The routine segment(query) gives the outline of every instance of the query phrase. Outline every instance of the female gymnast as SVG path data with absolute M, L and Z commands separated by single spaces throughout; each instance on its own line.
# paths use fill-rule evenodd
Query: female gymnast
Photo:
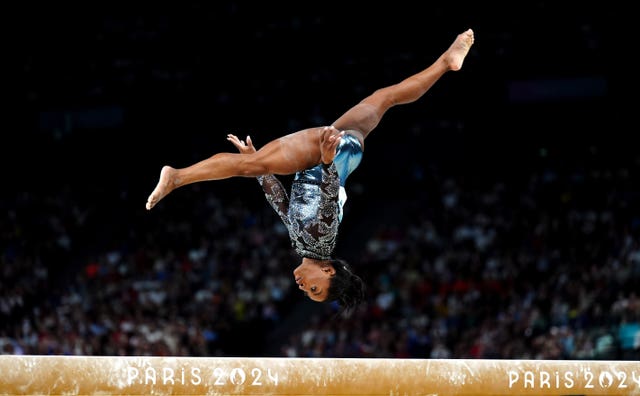
M 185 168 L 163 167 L 157 185 L 147 199 L 146 207 L 149 211 L 173 190 L 192 183 L 236 177 L 257 177 L 269 202 L 287 226 L 293 247 L 303 260 L 293 271 L 296 284 L 313 302 L 337 301 L 344 311 L 350 311 L 365 299 L 365 285 L 345 261 L 332 258 L 346 197 L 344 186 L 347 178 L 359 165 L 363 155 L 364 141 L 379 123 L 385 112 L 394 106 L 414 102 L 423 96 L 447 71 L 459 71 L 474 41 L 474 30 L 468 29 L 458 35 L 450 46 L 429 67 L 395 84 L 378 89 L 347 111 L 330 126 L 318 126 L 294 132 L 276 139 L 256 150 L 249 136 L 244 141 L 231 134 L 226 137 L 241 153 L 219 153 Z M 275 176 L 295 174 L 289 197 Z

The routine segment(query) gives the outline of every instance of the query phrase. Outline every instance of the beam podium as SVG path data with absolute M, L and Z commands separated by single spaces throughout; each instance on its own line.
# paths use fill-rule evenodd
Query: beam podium
M 492 395 L 618 395 L 623 396 L 640 395 L 640 362 L 632 361 L 447 359 L 308 358 L 220 358 L 188 357 L 17 355 L 0 355 L 0 395 L 221 395 Z

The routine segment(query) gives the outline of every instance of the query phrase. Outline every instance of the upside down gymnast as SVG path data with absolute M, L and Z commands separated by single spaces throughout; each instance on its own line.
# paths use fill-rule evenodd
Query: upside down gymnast
M 238 177 L 255 177 L 262 187 L 268 201 L 287 227 L 293 248 L 301 258 L 301 263 L 292 271 L 297 286 L 312 300 L 319 302 L 337 301 L 343 311 L 351 311 L 365 299 L 365 283 L 352 270 L 347 262 L 333 257 L 346 196 L 345 184 L 348 176 L 357 168 L 362 159 L 365 140 L 380 122 L 384 114 L 392 107 L 417 101 L 447 72 L 460 70 L 467 55 L 474 42 L 474 31 L 469 29 L 458 35 L 450 46 L 427 68 L 395 84 L 378 89 L 351 108 L 329 126 L 318 126 L 294 132 L 271 141 L 257 151 L 248 135 L 245 141 L 230 133 L 226 138 L 238 149 L 240 153 L 219 153 L 184 168 L 162 167 L 157 185 L 147 199 L 146 208 L 150 210 L 175 189 L 192 183 Z M 295 175 L 289 196 L 275 175 Z

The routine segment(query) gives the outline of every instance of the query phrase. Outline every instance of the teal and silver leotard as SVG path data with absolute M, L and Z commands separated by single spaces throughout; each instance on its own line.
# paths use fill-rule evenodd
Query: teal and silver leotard
M 301 257 L 325 260 L 330 259 L 336 244 L 338 232 L 338 228 L 343 216 L 343 207 L 346 200 L 346 191 L 344 187 L 347 178 L 357 167 L 361 161 L 363 153 L 360 141 L 353 134 L 345 134 L 337 148 L 336 156 L 331 164 L 327 165 L 322 164 L 296 173 L 291 189 L 290 198 L 281 183 L 274 175 L 259 176 L 258 180 L 268 201 L 287 227 L 293 247 Z

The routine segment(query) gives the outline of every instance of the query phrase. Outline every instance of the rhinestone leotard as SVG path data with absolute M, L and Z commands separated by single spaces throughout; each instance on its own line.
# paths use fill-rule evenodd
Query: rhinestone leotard
M 361 144 L 356 137 L 346 134 L 338 147 L 334 161 L 328 165 L 318 165 L 312 168 L 296 173 L 291 188 L 291 193 L 289 197 L 281 182 L 273 175 L 258 176 L 258 180 L 269 203 L 280 217 L 288 230 L 292 246 L 301 257 L 325 260 L 330 259 L 336 244 L 339 225 L 342 219 L 343 207 L 346 200 L 346 193 L 344 187 L 347 177 L 360 163 L 362 156 Z

